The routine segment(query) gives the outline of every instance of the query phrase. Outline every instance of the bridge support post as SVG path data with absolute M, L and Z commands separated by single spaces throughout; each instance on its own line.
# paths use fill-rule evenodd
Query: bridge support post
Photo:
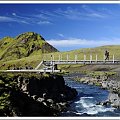
M 96 53 L 96 63 L 98 58 L 97 54 Z
M 46 55 L 44 55 L 44 59 L 42 60 L 47 60 L 46 57 L 47 59 Z
M 105 62 L 105 54 L 103 57 L 103 61 Z
M 54 64 L 54 70 L 58 70 L 57 64 Z
M 45 60 L 45 55 L 43 55 L 42 60 Z
M 67 62 L 69 59 L 69 55 L 67 53 Z
M 115 59 L 114 58 L 114 53 L 113 56 L 113 64 L 114 62 Z
M 84 53 L 84 65 L 86 60 L 86 55 Z
M 52 60 L 54 61 L 54 54 Z
M 90 64 L 92 61 L 92 55 L 90 53 Z
M 52 66 L 53 56 L 53 55 L 51 55 L 51 64 Z
M 52 71 L 54 74 L 54 63 L 53 61 L 52 67 Z
M 75 64 L 77 60 L 77 55 L 75 55 Z
M 59 62 L 61 60 L 60 55 L 59 53 Z
M 46 74 L 46 70 L 44 68 L 44 74 Z
M 53 59 L 54 61 L 54 55 L 51 55 L 51 64 L 52 72 L 54 72 L 54 64 Z
M 61 55 L 61 61 L 62 59 L 62 53 Z

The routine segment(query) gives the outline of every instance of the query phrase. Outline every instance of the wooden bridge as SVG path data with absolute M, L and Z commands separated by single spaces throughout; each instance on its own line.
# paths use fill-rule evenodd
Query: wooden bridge
M 21 72 L 26 73 L 54 73 L 59 72 L 61 71 L 57 69 L 57 65 L 59 65 L 63 64 L 64 65 L 69 64 L 73 65 L 71 64 L 78 64 L 93 65 L 120 65 L 120 60 L 115 60 L 115 58 L 113 54 L 112 59 L 108 60 L 105 60 L 105 56 L 104 55 L 103 60 L 98 60 L 97 54 L 95 58 L 96 59 L 91 59 L 93 58 L 91 54 L 89 60 L 86 59 L 86 55 L 84 55 L 84 59 L 83 60 L 79 60 L 76 58 L 78 58 L 76 54 L 74 60 L 70 60 L 67 54 L 66 59 L 67 60 L 60 59 L 60 56 L 58 60 L 54 60 L 54 56 L 52 55 L 51 54 L 51 59 L 49 60 L 44 59 L 37 65 L 35 69 L 29 69 L 13 70 L 0 70 L 0 72 L 18 72 L 19 74 L 19 72 L 23 73 Z M 41 69 L 38 69 L 42 66 L 45 66 Z

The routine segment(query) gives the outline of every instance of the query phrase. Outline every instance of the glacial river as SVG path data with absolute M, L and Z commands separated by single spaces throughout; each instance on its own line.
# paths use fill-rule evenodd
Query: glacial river
M 100 87 L 95 86 L 91 85 L 83 84 L 80 83 L 70 79 L 68 76 L 64 76 L 65 81 L 67 85 L 71 87 L 76 89 L 78 93 L 78 96 L 77 97 L 70 105 L 66 110 L 62 112 L 60 116 L 67 116 L 71 117 L 80 116 L 84 117 L 87 116 L 87 117 L 89 116 L 96 117 L 94 116 L 101 117 L 119 117 L 120 115 L 120 109 L 117 109 L 110 106 L 104 107 L 106 106 L 98 105 L 99 101 L 100 102 L 107 100 L 108 94 L 109 96 L 109 91 L 101 89 Z M 74 77 L 73 75 L 72 77 Z

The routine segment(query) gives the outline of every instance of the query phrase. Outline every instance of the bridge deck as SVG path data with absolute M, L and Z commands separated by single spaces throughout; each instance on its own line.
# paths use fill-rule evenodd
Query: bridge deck
M 120 65 L 120 60 L 116 60 L 112 59 L 114 60 L 105 60 L 107 61 L 103 60 L 44 60 L 34 69 L 28 69 L 14 70 L 0 70 L 0 72 L 7 73 L 56 73 L 61 71 L 59 70 L 55 70 L 54 67 L 55 64 L 59 65 L 62 64 L 72 64 L 70 65 L 75 64 L 79 64 L 94 65 Z M 43 64 L 48 67 L 50 68 L 45 68 L 38 70 L 38 68 Z
M 94 64 L 98 65 L 96 64 L 100 65 L 98 64 L 103 65 L 101 64 L 105 65 L 116 64 L 120 64 L 120 61 L 118 60 L 106 60 L 108 61 L 102 60 L 96 60 L 98 61 L 94 60 L 55 60 L 51 61 L 49 59 L 48 61 L 44 60 L 43 63 L 47 65 L 58 64 Z
M 0 70 L 0 72 L 7 73 L 50 73 L 55 72 L 53 73 L 60 72 L 60 70 L 59 70 Z

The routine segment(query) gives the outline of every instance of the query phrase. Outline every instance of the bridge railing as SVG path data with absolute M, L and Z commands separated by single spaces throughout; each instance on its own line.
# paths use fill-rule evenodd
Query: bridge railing
M 70 61 L 70 60 L 74 61 L 72 60 L 77 61 L 81 61 L 79 60 L 86 61 L 97 61 L 95 62 L 102 60 L 100 61 L 108 61 L 108 59 L 106 60 L 104 59 L 106 58 L 105 55 L 101 56 L 97 54 L 91 55 L 93 54 L 84 54 L 80 55 L 76 54 L 72 55 L 66 54 L 56 54 L 58 55 L 50 54 L 46 54 L 48 55 L 44 55 L 43 60 L 48 61 L 55 61 L 53 60 L 58 61 Z M 112 61 L 114 64 L 115 59 L 115 55 L 114 54 L 109 56 L 109 61 Z

